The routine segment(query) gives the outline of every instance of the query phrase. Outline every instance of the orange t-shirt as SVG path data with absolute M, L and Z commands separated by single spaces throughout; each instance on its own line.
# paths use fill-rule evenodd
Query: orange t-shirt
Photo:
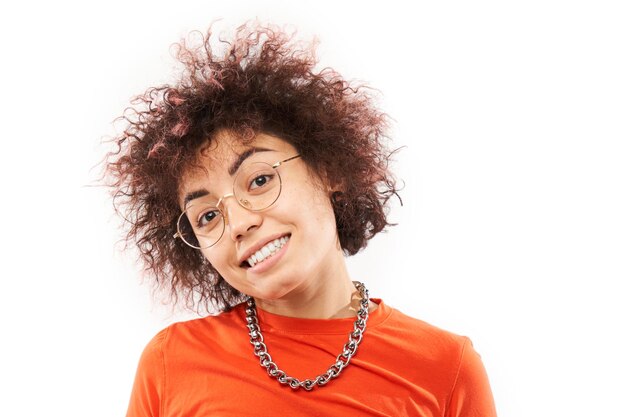
M 225 313 L 173 324 L 159 332 L 147 345 L 140 359 L 126 417 L 276 416 L 403 416 L 488 417 L 497 416 L 487 376 L 480 358 L 467 337 L 459 336 L 410 317 L 387 305 L 381 299 L 371 298 L 380 305 L 369 317 L 362 341 L 355 355 L 339 376 L 324 386 L 308 391 L 301 388 L 295 391 L 269 376 L 253 352 L 245 319 L 245 302 Z M 302 319 L 276 315 L 257 308 L 258 320 L 269 354 L 281 370 L 301 380 L 312 379 L 326 371 L 342 350 L 353 327 L 354 318 L 328 319 Z

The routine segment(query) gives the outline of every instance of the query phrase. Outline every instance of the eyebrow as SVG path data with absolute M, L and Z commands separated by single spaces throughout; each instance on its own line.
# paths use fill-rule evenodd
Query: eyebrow
M 247 149 L 237 157 L 237 158 L 231 165 L 228 170 L 229 175 L 232 177 L 237 171 L 240 167 L 244 161 L 257 152 L 261 152 L 276 151 L 268 148 L 258 147 L 252 147 Z M 211 194 L 205 189 L 199 189 L 186 194 L 183 203 L 183 207 L 186 207 L 189 202 L 193 200 Z
M 232 164 L 229 169 L 228 172 L 230 176 L 233 176 L 238 169 L 245 160 L 257 152 L 261 152 L 274 151 L 274 150 L 266 148 L 258 147 L 253 147 L 246 150 L 241 154 L 238 157 Z

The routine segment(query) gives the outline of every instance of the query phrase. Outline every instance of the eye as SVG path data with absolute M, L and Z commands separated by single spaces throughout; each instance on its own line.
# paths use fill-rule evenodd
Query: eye
M 249 189 L 254 189 L 259 188 L 264 186 L 272 180 L 273 176 L 274 175 L 264 174 L 256 177 L 251 181 Z
M 215 209 L 213 209 L 200 214 L 198 217 L 197 226 L 199 228 L 210 226 L 215 222 L 215 220 L 219 215 L 219 211 Z

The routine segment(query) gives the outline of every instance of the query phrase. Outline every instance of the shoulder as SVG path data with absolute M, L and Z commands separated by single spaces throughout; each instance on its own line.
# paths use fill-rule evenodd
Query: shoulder
M 378 330 L 383 331 L 389 336 L 399 340 L 403 340 L 405 344 L 410 344 L 416 347 L 420 346 L 427 347 L 428 352 L 432 354 L 440 353 L 449 356 L 454 356 L 459 357 L 464 349 L 469 340 L 466 336 L 460 335 L 444 329 L 430 323 L 407 315 L 395 308 L 389 307 L 391 313 Z
M 212 316 L 173 323 L 159 331 L 148 341 L 141 355 L 137 369 L 127 416 L 163 415 L 164 398 L 172 395 L 172 387 L 181 386 L 181 380 L 189 379 L 198 368 L 202 361 L 211 361 L 214 355 L 209 354 L 217 351 L 233 333 L 232 329 L 239 318 L 237 308 L 227 312 Z
M 488 378 L 480 356 L 469 337 L 457 334 L 408 315 L 392 308 L 388 318 L 376 328 L 376 332 L 381 334 L 377 341 L 388 351 L 393 350 L 404 365 L 415 371 L 414 375 L 417 380 L 426 375 L 428 380 L 421 380 L 424 385 L 430 386 L 430 391 L 440 393 L 444 401 L 447 416 L 496 416 Z
M 182 321 L 175 322 L 160 330 L 146 345 L 145 352 L 149 352 L 153 355 L 160 353 L 161 355 L 165 353 L 171 354 L 183 350 L 202 347 L 206 349 L 210 345 L 209 341 L 217 340 L 221 340 L 236 332 L 240 332 L 242 328 L 241 310 L 243 305 L 239 304 L 227 312 L 222 312 L 218 314 Z
M 480 358 L 473 348 L 472 342 L 469 337 L 446 330 L 422 320 L 409 316 L 390 306 L 391 312 L 385 321 L 374 328 L 372 333 L 376 333 L 378 346 L 384 346 L 383 350 L 387 351 L 392 350 L 415 368 L 425 371 L 430 374 L 437 374 L 449 384 L 448 389 L 453 383 L 459 373 L 466 365 L 479 366 Z

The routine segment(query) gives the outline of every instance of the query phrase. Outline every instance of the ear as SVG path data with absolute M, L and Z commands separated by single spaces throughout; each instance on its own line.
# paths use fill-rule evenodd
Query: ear
M 320 177 L 321 182 L 327 195 L 330 197 L 337 192 L 344 192 L 345 188 L 344 179 L 336 179 L 330 178 L 330 176 L 325 170 Z
M 345 189 L 342 182 L 327 182 L 327 194 L 335 209 L 335 210 L 342 209 L 346 207 L 345 193 Z

